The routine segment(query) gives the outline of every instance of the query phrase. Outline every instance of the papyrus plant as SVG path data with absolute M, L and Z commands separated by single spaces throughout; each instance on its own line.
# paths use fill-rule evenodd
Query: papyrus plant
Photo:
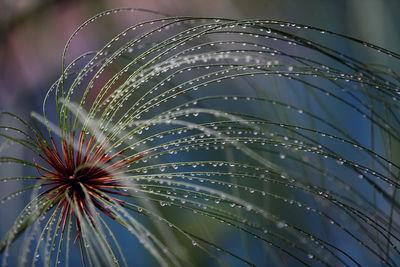
M 2 264 L 69 266 L 77 254 L 84 266 L 131 266 L 145 256 L 133 249 L 129 242 L 138 242 L 161 266 L 220 265 L 331 265 L 338 266 L 375 265 L 396 266 L 399 262 L 399 203 L 397 194 L 399 169 L 399 77 L 395 71 L 400 55 L 359 40 L 309 26 L 270 20 L 242 20 L 215 18 L 165 17 L 153 13 L 154 19 L 127 26 L 99 47 L 85 53 L 71 61 L 67 60 L 70 45 L 90 25 L 109 15 L 114 16 L 129 12 L 134 16 L 139 10 L 119 9 L 101 13 L 81 25 L 69 40 L 63 53 L 61 74 L 43 99 L 43 112 L 31 112 L 32 123 L 4 110 L 0 118 L 0 158 L 3 168 L 23 167 L 28 176 L 2 177 L 3 182 L 18 182 L 23 186 L 15 192 L 4 192 L 1 201 L 13 202 L 17 196 L 27 201 L 25 207 L 0 242 Z M 366 63 L 361 55 L 372 54 L 389 65 Z M 27 156 L 21 159 L 9 155 L 15 146 L 24 147 Z M 345 51 L 357 51 L 357 56 Z

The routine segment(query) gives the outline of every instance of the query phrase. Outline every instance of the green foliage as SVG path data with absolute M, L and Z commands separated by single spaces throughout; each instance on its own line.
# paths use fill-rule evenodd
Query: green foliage
M 350 266 L 381 263 L 395 267 L 399 262 L 399 203 L 397 195 L 399 163 L 399 77 L 394 70 L 382 64 L 368 64 L 346 52 L 351 48 L 376 54 L 395 68 L 400 55 L 356 39 L 305 25 L 268 20 L 244 20 L 185 17 L 159 17 L 127 27 L 104 44 L 66 64 L 70 45 L 87 27 L 108 15 L 143 12 L 135 9 L 119 9 L 102 13 L 88 20 L 71 36 L 65 48 L 61 76 L 48 91 L 43 102 L 43 114 L 31 113 L 38 125 L 33 127 L 16 115 L 2 111 L 1 117 L 16 122 L 1 126 L 0 162 L 32 168 L 31 176 L 3 177 L 3 181 L 25 181 L 22 188 L 2 198 L 2 202 L 32 192 L 30 200 L 0 244 L 3 266 L 15 255 L 8 253 L 17 238 L 24 241 L 17 259 L 21 265 L 68 265 L 80 249 L 82 264 L 98 266 L 130 265 L 138 261 L 123 238 L 129 233 L 163 266 L 203 265 L 205 261 L 223 265 L 241 264 L 256 265 L 339 265 Z M 35 161 L 11 157 L 7 152 L 10 146 L 22 146 L 34 154 Z M 56 180 L 97 178 L 105 181 L 62 187 Z M 91 160 L 78 160 L 78 153 L 92 155 Z

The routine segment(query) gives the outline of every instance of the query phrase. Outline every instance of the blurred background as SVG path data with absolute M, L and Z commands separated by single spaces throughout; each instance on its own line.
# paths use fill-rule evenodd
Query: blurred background
M 400 0 L 338 0 L 332 1 L 310 0 L 297 1 L 289 0 L 169 0 L 95 0 L 82 1 L 70 0 L 1 0 L 0 5 L 0 110 L 7 110 L 28 118 L 31 111 L 41 112 L 41 104 L 48 89 L 61 73 L 61 58 L 64 47 L 69 37 L 80 24 L 90 17 L 104 10 L 121 7 L 134 7 L 154 10 L 173 16 L 193 16 L 270 19 L 288 21 L 324 28 L 367 41 L 400 54 L 400 15 Z M 102 31 L 111 31 L 120 26 L 121 18 L 110 16 L 94 29 L 81 35 L 75 41 L 69 53 L 77 56 L 105 38 Z M 1 216 L 0 231 L 1 237 L 20 211 L 9 205 L 6 209 L 9 216 Z M 377 62 L 376 54 L 362 54 L 366 62 Z M 339 49 L 352 54 L 357 53 L 356 48 L 350 44 Z M 1 168 L 2 176 L 17 175 L 14 169 Z M 1 187 L 0 192 L 14 189 L 19 186 L 15 184 Z M 17 157 L 25 152 L 16 150 L 12 152 Z M 23 199 L 21 203 L 13 202 L 14 206 L 23 205 Z M 132 18 L 136 23 L 140 18 Z M 235 241 L 227 239 L 227 244 Z M 150 264 L 144 260 L 143 264 Z

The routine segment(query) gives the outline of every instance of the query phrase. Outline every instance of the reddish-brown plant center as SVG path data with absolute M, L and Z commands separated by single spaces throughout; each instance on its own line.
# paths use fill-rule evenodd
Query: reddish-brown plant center
M 113 217 L 112 211 L 105 207 L 105 203 L 116 202 L 123 202 L 123 201 L 110 195 L 128 196 L 119 190 L 123 187 L 127 187 L 117 177 L 126 171 L 126 167 L 132 162 L 142 158 L 145 154 L 130 158 L 122 156 L 124 149 L 110 156 L 106 154 L 107 140 L 101 142 L 97 141 L 92 137 L 85 141 L 85 135 L 82 131 L 76 144 L 73 136 L 67 140 L 62 139 L 62 152 L 61 154 L 52 139 L 52 147 L 48 146 L 38 139 L 40 145 L 43 152 L 40 156 L 50 167 L 48 168 L 37 165 L 40 175 L 39 179 L 45 180 L 43 184 L 46 188 L 40 195 L 47 196 L 50 200 L 54 200 L 57 209 L 61 209 L 61 215 L 62 231 L 64 231 L 67 217 L 74 213 L 78 234 L 80 231 L 80 218 L 86 214 L 94 224 L 95 223 L 92 211 L 89 207 L 92 205 L 109 216 Z M 116 160 L 117 156 L 122 159 Z

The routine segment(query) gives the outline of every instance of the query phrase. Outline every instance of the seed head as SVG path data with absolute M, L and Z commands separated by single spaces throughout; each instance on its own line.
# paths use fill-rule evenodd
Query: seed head
M 113 214 L 109 209 L 104 206 L 103 201 L 107 201 L 111 198 L 118 203 L 124 201 L 109 195 L 120 196 L 130 196 L 119 191 L 124 185 L 120 179 L 121 175 L 127 170 L 127 166 L 132 162 L 142 158 L 145 154 L 131 158 L 123 156 L 124 149 L 109 156 L 106 152 L 108 143 L 107 138 L 102 142 L 96 142 L 94 135 L 87 140 L 85 133 L 81 132 L 79 136 L 77 144 L 75 144 L 74 135 L 67 139 L 61 139 L 61 154 L 52 138 L 51 140 L 52 146 L 51 147 L 42 142 L 39 138 L 37 139 L 43 152 L 40 156 L 50 167 L 45 167 L 37 165 L 37 169 L 40 175 L 39 179 L 45 180 L 44 185 L 46 189 L 40 194 L 56 201 L 57 208 L 61 208 L 62 220 L 60 220 L 59 227 L 62 222 L 62 231 L 64 231 L 68 215 L 74 214 L 78 234 L 78 238 L 81 229 L 79 213 L 88 215 L 94 226 L 96 224 L 92 213 L 89 208 L 89 202 L 93 204 L 96 208 L 112 218 L 114 218 Z

